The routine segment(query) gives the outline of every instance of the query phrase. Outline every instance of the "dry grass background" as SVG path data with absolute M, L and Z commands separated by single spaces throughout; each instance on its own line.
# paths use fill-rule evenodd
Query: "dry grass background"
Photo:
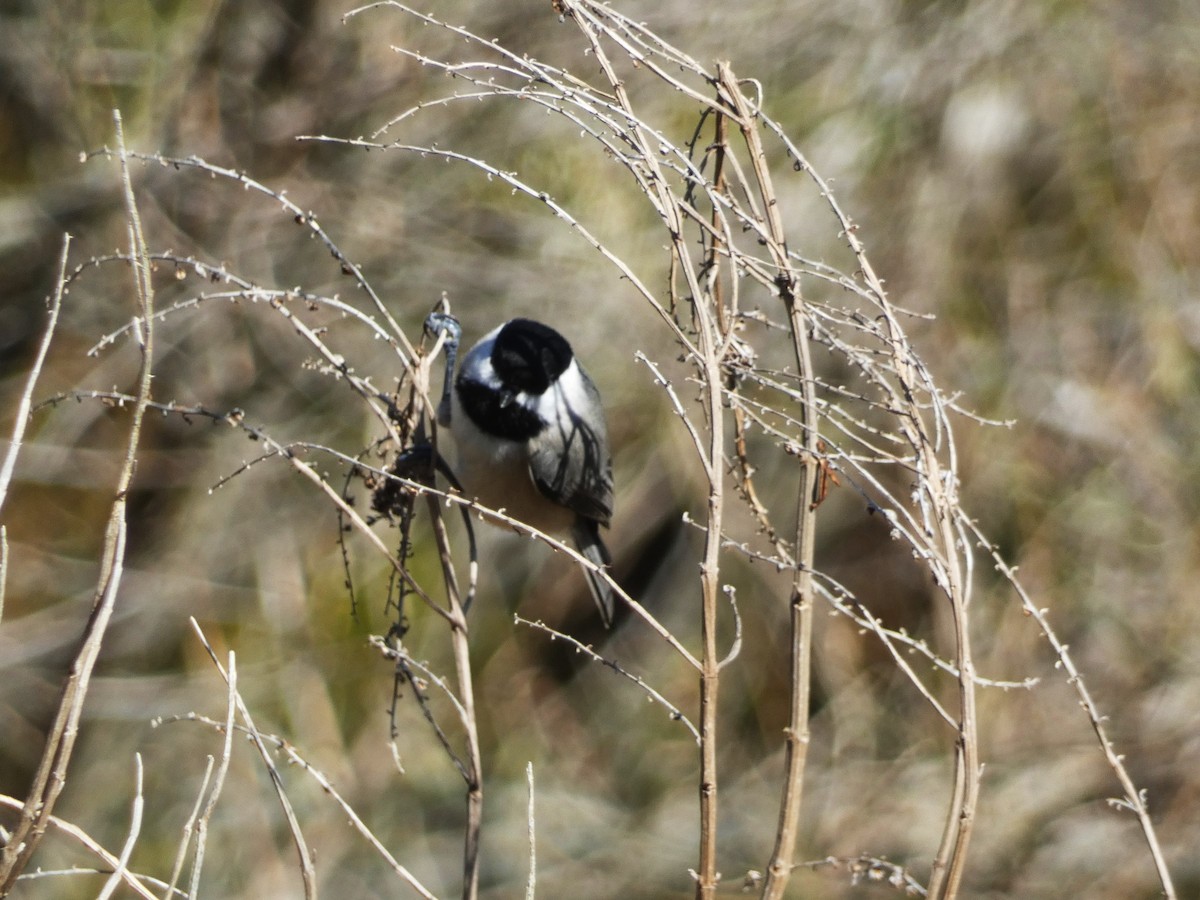
M 1188 3 L 763 3 L 622 3 L 700 61 L 729 57 L 837 191 L 897 303 L 937 317 L 916 328 L 915 342 L 944 388 L 1013 429 L 960 426 L 964 503 L 1002 547 L 1070 646 L 1139 785 L 1145 786 L 1181 897 L 1200 893 L 1200 649 L 1198 645 L 1200 380 L 1200 16 Z M 444 77 L 391 51 L 392 43 L 454 55 L 452 38 L 386 10 L 341 23 L 344 6 L 332 3 L 27 3 L 0 19 L 0 392 L 12 410 L 37 343 L 62 231 L 73 232 L 75 262 L 126 244 L 118 180 L 110 163 L 77 156 L 111 142 L 111 108 L 122 108 L 129 146 L 241 168 L 317 214 L 415 337 L 428 307 L 445 291 L 471 336 L 512 315 L 532 314 L 562 327 L 609 403 L 619 493 L 612 537 L 618 577 L 678 634 L 695 634 L 695 535 L 679 518 L 701 507 L 703 486 L 678 464 L 684 438 L 632 349 L 669 363 L 675 350 L 610 266 L 541 207 L 459 165 L 295 141 L 295 134 L 361 135 L 448 86 Z M 219 651 L 237 650 L 240 687 L 260 727 L 285 737 L 329 776 L 398 857 L 439 895 L 455 893 L 460 869 L 461 785 L 413 707 L 402 710 L 403 777 L 386 750 L 392 670 L 366 643 L 386 627 L 385 572 L 364 553 L 356 557 L 357 616 L 350 613 L 332 511 L 284 466 L 258 466 L 211 494 L 208 489 L 260 449 L 228 427 L 152 418 L 131 497 L 129 568 L 87 707 L 79 750 L 57 813 L 115 849 L 128 829 L 136 750 L 144 755 L 147 822 L 131 866 L 161 873 L 169 865 L 218 733 L 189 721 L 150 726 L 154 716 L 224 715 L 225 688 L 186 623 L 194 615 Z M 483 535 L 484 569 L 496 573 L 471 616 L 486 788 L 483 894 L 519 897 L 525 884 L 525 762 L 537 772 L 539 891 L 543 897 L 686 897 L 695 844 L 695 747 L 687 733 L 608 671 L 510 620 L 513 607 L 592 641 L 603 640 L 577 571 L 526 540 Z M 979 671 L 995 678 L 1042 677 L 1035 690 L 980 693 L 984 786 L 965 893 L 972 897 L 1150 897 L 1159 889 L 1133 819 L 1104 803 L 1118 792 L 1089 727 L 1036 631 L 987 572 L 979 572 L 973 613 Z M 35 415 L 4 516 L 12 558 L 0 635 L 0 793 L 23 797 L 86 609 L 127 419 L 96 404 L 69 404 Z M 941 827 L 948 756 L 934 719 L 882 651 L 842 619 L 818 616 L 812 733 L 800 858 L 879 854 L 923 874 Z M 262 306 L 216 304 L 171 318 L 160 330 L 155 397 L 243 410 L 279 439 L 309 439 L 353 452 L 378 435 L 342 386 L 306 365 L 311 351 Z M 666 261 L 650 214 L 611 165 L 537 110 L 485 104 L 427 112 L 404 123 L 405 138 L 484 156 L 549 192 L 653 283 Z M 778 645 L 783 612 L 747 599 L 779 593 L 770 574 L 734 570 L 755 660 L 724 676 L 721 865 L 731 894 L 744 871 L 764 865 L 773 832 L 787 673 Z M 263 284 L 353 294 L 338 265 L 273 203 L 195 173 L 134 169 L 149 244 L 218 261 Z M 298 896 L 296 867 L 260 762 L 239 746 L 209 837 L 206 894 L 232 897 Z M 890 624 L 936 638 L 945 631 L 926 584 L 848 490 L 823 507 L 818 559 Z M 130 385 L 137 363 L 129 347 L 84 353 L 133 314 L 128 273 L 110 266 L 74 286 L 38 393 Z M 344 898 L 388 896 L 403 890 L 313 782 L 284 769 L 325 893 Z M 578 33 L 542 3 L 438 4 L 440 16 L 581 74 L 587 67 Z M 605 646 L 674 697 L 694 703 L 695 680 L 638 628 L 624 627 Z M 841 239 L 799 184 L 780 179 L 798 249 L 810 258 L 841 258 Z M 328 315 L 341 351 L 381 387 L 397 374 L 394 356 Z M 888 886 L 852 886 L 844 870 L 798 876 L 791 896 L 885 896 Z M 17 897 L 94 897 L 100 880 L 81 874 L 21 882 Z M 413 654 L 449 668 L 440 636 L 418 612 L 408 639 Z M 47 869 L 92 863 L 63 839 L 48 839 L 35 862 Z M 160 307 L 196 292 L 199 281 L 159 272 Z

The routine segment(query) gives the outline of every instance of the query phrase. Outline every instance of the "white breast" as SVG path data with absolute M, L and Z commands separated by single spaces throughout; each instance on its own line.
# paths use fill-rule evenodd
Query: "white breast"
M 529 455 L 525 444 L 499 439 L 480 430 L 463 411 L 454 391 L 451 425 L 456 447 L 454 470 L 468 496 L 475 498 L 482 504 L 550 534 L 567 534 L 575 520 L 575 512 L 549 500 L 535 486 L 529 470 Z

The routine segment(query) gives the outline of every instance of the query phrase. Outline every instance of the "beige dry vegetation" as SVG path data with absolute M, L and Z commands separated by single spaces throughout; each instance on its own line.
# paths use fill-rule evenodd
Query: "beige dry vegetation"
M 728 58 L 847 210 L 914 346 L 942 393 L 1004 428 L 953 415 L 962 504 L 1010 563 L 1069 648 L 1149 809 L 1180 898 L 1200 893 L 1200 602 L 1200 15 L 1189 2 L 750 3 L 617 3 L 709 69 Z M 619 583 L 699 656 L 701 530 L 708 486 L 687 433 L 637 351 L 662 368 L 699 422 L 698 392 L 670 329 L 616 268 L 543 204 L 465 163 L 295 137 L 364 137 L 413 106 L 472 88 L 392 46 L 448 61 L 483 59 L 482 49 L 392 7 L 341 20 L 348 7 L 330 2 L 25 3 L 0 12 L 0 403 L 7 435 L 43 330 L 64 230 L 73 234 L 68 269 L 130 246 L 117 162 L 78 154 L 115 146 L 111 109 L 121 109 L 128 149 L 237 169 L 314 215 L 416 343 L 425 314 L 444 292 L 471 337 L 516 314 L 541 317 L 566 333 L 605 394 L 619 490 L 611 540 Z M 353 604 L 330 500 L 279 458 L 253 463 L 274 442 L 310 441 L 352 455 L 382 436 L 381 424 L 277 311 L 194 267 L 160 263 L 153 275 L 158 310 L 221 289 L 232 293 L 168 315 L 155 327 L 154 399 L 221 412 L 240 409 L 265 440 L 200 416 L 147 414 L 129 501 L 125 574 L 84 708 L 78 744 L 56 813 L 117 855 L 128 834 L 140 752 L 145 811 L 129 869 L 166 879 L 222 732 L 187 715 L 226 720 L 227 688 L 187 620 L 196 618 L 223 665 L 235 650 L 238 688 L 260 730 L 279 736 L 322 773 L 395 857 L 438 897 L 462 891 L 463 785 L 406 686 L 396 717 L 402 775 L 388 748 L 393 666 L 368 641 L 389 629 L 388 571 L 360 533 L 347 534 Z M 696 741 L 636 686 L 511 615 L 544 621 L 617 659 L 698 722 L 697 674 L 633 615 L 603 634 L 574 563 L 535 541 L 481 531 L 482 582 L 470 619 L 471 662 L 485 793 L 481 896 L 523 896 L 528 873 L 526 764 L 534 771 L 539 897 L 690 897 L 698 838 Z M 961 897 L 1157 897 L 1162 888 L 1136 817 L 1107 803 L 1123 792 L 1053 651 L 985 557 L 974 569 L 970 624 L 979 675 L 1034 688 L 977 687 L 982 785 Z M 131 411 L 75 399 L 34 413 L 3 510 L 8 560 L 0 634 L 0 795 L 25 798 L 90 607 Z M 811 733 L 796 861 L 866 855 L 888 859 L 927 885 L 949 806 L 955 736 L 877 638 L 817 599 L 812 659 Z M 669 236 L 626 171 L 569 123 L 531 102 L 491 97 L 430 106 L 393 125 L 384 139 L 469 155 L 546 192 L 666 301 Z M 776 830 L 788 699 L 788 574 L 727 550 L 722 565 L 741 612 L 741 657 L 721 672 L 719 868 L 726 894 L 768 863 Z M 280 201 L 204 171 L 132 162 L 133 187 L 150 251 L 194 258 L 269 289 L 301 289 L 369 309 L 357 283 Z M 844 473 L 818 511 L 816 569 L 854 593 L 876 618 L 954 657 L 952 617 L 944 596 L 853 486 Z M 215 897 L 303 896 L 296 854 L 259 753 L 238 738 L 208 829 L 202 893 Z M 86 352 L 138 312 L 128 265 L 86 266 L 69 291 L 34 400 L 72 391 L 136 391 L 139 351 L 127 337 L 89 357 Z M 405 896 L 407 888 L 314 779 L 279 750 L 274 755 L 326 897 Z M 580 30 L 541 1 L 435 4 L 437 16 L 520 54 L 604 84 Z M 768 151 L 791 251 L 861 275 L 820 193 L 773 142 Z M 378 389 L 393 389 L 403 370 L 395 350 L 335 308 L 294 309 Z M 681 146 L 696 127 L 701 107 L 629 68 L 630 100 Z M 759 432 L 757 486 L 790 534 L 799 463 Z M 453 681 L 454 657 L 440 617 L 410 601 L 406 652 Z M 787 897 L 889 896 L 896 887 L 853 879 L 846 864 L 797 870 Z M 106 876 L 75 872 L 19 881 L 15 897 L 96 897 Z M 97 867 L 96 858 L 52 829 L 32 862 L 43 870 Z M 440 583 L 434 538 L 424 518 L 413 531 L 412 573 L 420 584 Z M 941 703 L 956 707 L 956 682 L 919 653 L 905 656 Z M 791 344 L 751 325 L 763 368 L 790 365 Z M 814 344 L 818 374 L 832 386 L 855 376 L 843 357 Z M 742 307 L 785 318 L 768 289 L 744 277 Z M 729 488 L 729 530 L 752 536 L 755 522 Z M 316 452 L 305 457 L 341 489 L 347 468 Z M 837 306 L 840 291 L 806 275 L 805 296 Z M 451 707 L 432 689 L 438 715 L 459 742 Z M 732 616 L 720 606 L 720 648 L 733 642 Z M 399 532 L 381 523 L 373 530 L 394 547 Z M 907 478 L 882 485 L 907 500 Z

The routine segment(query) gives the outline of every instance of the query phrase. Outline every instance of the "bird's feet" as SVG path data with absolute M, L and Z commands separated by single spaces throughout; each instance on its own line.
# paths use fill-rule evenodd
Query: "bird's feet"
M 424 329 L 426 334 L 435 339 L 444 335 L 445 339 L 444 345 L 448 351 L 457 350 L 461 339 L 461 325 L 455 317 L 448 313 L 435 310 L 428 315 L 424 323 Z

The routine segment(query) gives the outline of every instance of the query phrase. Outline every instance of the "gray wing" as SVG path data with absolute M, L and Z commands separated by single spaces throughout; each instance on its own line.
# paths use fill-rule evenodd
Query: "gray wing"
M 539 490 L 550 499 L 573 510 L 580 515 L 607 527 L 612 516 L 613 494 L 612 468 L 606 429 L 599 392 L 584 373 L 582 379 L 587 401 L 576 404 L 563 403 L 566 414 L 550 424 L 529 443 L 530 473 Z

